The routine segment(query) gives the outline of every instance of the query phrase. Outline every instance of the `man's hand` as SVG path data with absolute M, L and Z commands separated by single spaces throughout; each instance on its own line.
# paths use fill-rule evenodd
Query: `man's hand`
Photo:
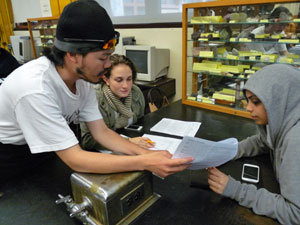
M 152 142 L 149 138 L 143 137 L 135 137 L 133 138 L 129 138 L 129 141 L 136 144 L 141 147 L 144 148 L 148 149 L 154 147 L 155 145 L 156 144 Z
M 159 151 L 155 151 L 152 153 L 141 155 L 139 156 L 143 157 L 144 167 L 144 169 L 150 171 L 159 176 L 163 178 L 175 173 L 178 172 L 182 171 L 186 169 L 190 166 L 190 163 L 194 160 L 193 157 L 182 158 L 174 159 L 170 159 L 172 158 L 172 154 L 165 150 L 161 150 Z
M 219 170 L 213 167 L 214 168 L 208 168 L 208 183 L 210 188 L 215 192 L 219 194 L 221 194 L 223 193 L 226 186 L 227 186 L 228 180 L 229 179 L 227 175 L 223 173 Z

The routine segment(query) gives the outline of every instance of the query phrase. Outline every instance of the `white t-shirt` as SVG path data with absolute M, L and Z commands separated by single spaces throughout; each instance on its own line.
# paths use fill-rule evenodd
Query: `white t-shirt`
M 41 57 L 37 59 L 29 62 L 15 70 L 12 74 L 9 75 L 0 87 L 0 141 L 4 144 L 13 144 L 17 145 L 28 144 L 32 153 L 36 153 L 62 150 L 76 145 L 78 141 L 72 130 L 67 125 L 72 122 L 81 122 L 98 120 L 102 118 L 101 114 L 99 111 L 95 94 L 94 89 L 91 84 L 82 80 L 77 80 L 76 85 L 77 93 L 73 94 L 66 85 L 58 73 L 53 63 L 45 57 Z
M 285 51 L 287 50 L 286 45 L 287 44 L 270 43 L 251 43 L 247 45 L 250 50 L 254 50 L 262 52 L 268 54 L 279 54 L 280 52 Z M 259 27 L 258 27 L 251 32 L 253 34 L 264 34 L 265 32 L 265 26 L 261 26 Z M 282 33 L 284 33 L 283 31 Z

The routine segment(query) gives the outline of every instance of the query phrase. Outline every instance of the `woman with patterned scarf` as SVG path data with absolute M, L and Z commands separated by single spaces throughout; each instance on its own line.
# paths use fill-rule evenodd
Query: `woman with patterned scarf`
M 136 69 L 133 63 L 125 56 L 116 54 L 111 56 L 111 66 L 103 78 L 102 83 L 95 86 L 99 109 L 107 126 L 108 127 L 114 130 L 126 127 L 126 126 L 134 123 L 144 115 L 145 102 L 143 94 L 139 88 L 132 83 L 136 78 Z M 85 124 L 81 124 L 82 143 L 82 147 L 86 149 L 101 149 L 101 147 L 93 138 Z M 147 142 L 148 138 L 140 137 L 133 138 L 129 138 L 130 141 L 144 148 L 149 148 L 153 147 L 153 144 Z

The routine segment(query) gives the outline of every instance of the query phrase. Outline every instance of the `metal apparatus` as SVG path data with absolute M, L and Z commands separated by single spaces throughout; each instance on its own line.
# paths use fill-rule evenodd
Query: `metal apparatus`
M 70 217 L 74 217 L 80 220 L 83 224 L 90 225 L 102 225 L 129 224 L 144 212 L 148 208 L 157 201 L 160 197 L 159 195 L 153 192 L 152 174 L 148 172 L 130 172 L 124 173 L 103 175 L 95 174 L 73 173 L 71 176 L 71 183 L 74 200 L 69 196 L 58 195 L 60 199 L 56 201 L 57 205 L 63 202 L 67 205 L 67 210 L 70 214 Z

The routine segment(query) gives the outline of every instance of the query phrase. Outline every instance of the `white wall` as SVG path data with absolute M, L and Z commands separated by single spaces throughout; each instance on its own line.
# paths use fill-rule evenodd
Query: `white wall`
M 17 23 L 23 22 L 27 22 L 27 18 L 48 17 L 52 16 L 50 1 L 51 0 L 12 0 L 12 6 L 14 14 L 14 22 Z
M 150 28 L 148 29 L 116 29 L 120 32 L 121 36 L 120 40 L 122 40 L 122 37 L 134 36 L 137 44 L 146 45 L 152 45 L 158 48 L 166 48 L 170 49 L 170 65 L 168 77 L 176 79 L 176 96 L 170 101 L 174 101 L 180 99 L 181 99 L 182 83 L 182 28 Z

